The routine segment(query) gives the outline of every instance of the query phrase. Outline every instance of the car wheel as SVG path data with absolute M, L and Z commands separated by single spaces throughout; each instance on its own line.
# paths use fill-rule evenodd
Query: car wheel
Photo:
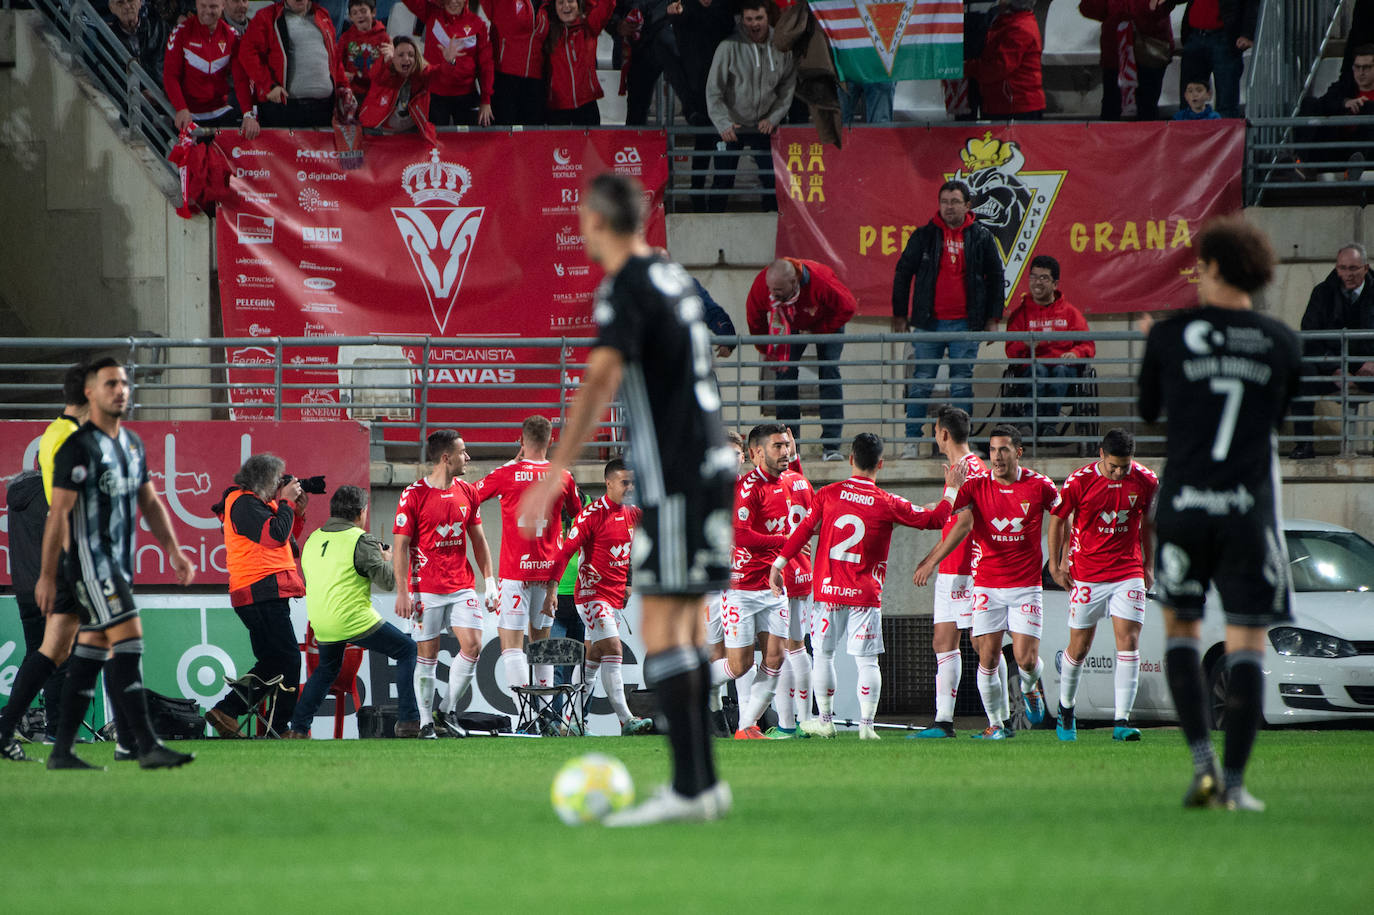
M 1229 686 L 1229 669 L 1225 663 L 1225 654 L 1218 656 L 1210 666 L 1207 679 L 1208 687 L 1208 709 L 1210 713 L 1212 729 L 1224 730 L 1226 713 L 1226 697 Z

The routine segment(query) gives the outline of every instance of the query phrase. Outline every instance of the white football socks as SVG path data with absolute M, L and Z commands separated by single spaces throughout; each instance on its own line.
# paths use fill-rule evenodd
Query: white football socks
M 957 650 L 936 653 L 937 665 L 935 696 L 936 704 L 935 721 L 940 722 L 952 722 L 957 694 L 961 678 L 961 652 Z
M 980 664 L 978 669 L 977 680 L 978 689 L 990 724 L 994 726 L 1001 726 L 1003 719 L 1002 714 L 1003 692 L 997 669 L 986 669 Z
M 779 727 L 788 730 L 794 730 L 796 726 L 796 705 L 793 670 L 785 654 L 779 668 L 779 674 L 776 686 L 777 690 L 774 705 L 778 715 Z
M 872 727 L 880 697 L 882 681 L 881 674 L 877 657 L 856 657 L 857 675 L 857 689 L 861 720 L 861 727 Z
M 551 687 L 554 681 L 553 670 L 553 665 L 545 664 L 534 665 L 533 672 L 535 680 L 534 685 L 538 687 Z
M 832 721 L 836 677 L 834 665 L 834 654 L 817 648 L 812 675 L 812 687 L 820 718 L 824 723 Z
M 1115 720 L 1129 720 L 1139 685 L 1140 655 L 1138 651 L 1118 651 L 1114 676 L 1115 694 Z
M 581 684 L 582 700 L 585 703 L 590 701 L 594 693 L 599 671 L 604 659 L 586 659 L 582 673 L 583 680 Z
M 1023 696 L 1029 695 L 1032 691 L 1043 673 L 1043 660 L 1037 655 L 1033 669 L 1029 672 L 1018 667 L 1018 672 Z
M 779 669 L 770 668 L 765 665 L 759 665 L 750 695 L 748 704 L 740 718 L 739 727 L 743 729 L 757 725 L 758 721 L 776 693 L 780 673 Z
M 451 660 L 447 695 L 442 705 L 442 709 L 446 715 L 453 712 L 459 700 L 466 694 L 472 683 L 477 659 L 468 657 L 461 652 Z
M 419 709 L 421 727 L 433 724 L 432 706 L 435 688 L 435 676 L 437 668 L 437 658 L 417 658 L 414 679 L 415 690 Z
M 1071 709 L 1075 707 L 1077 690 L 1082 669 L 1082 660 L 1074 660 L 1066 650 L 1062 656 L 1062 661 L 1060 673 L 1060 705 L 1065 708 Z
M 788 652 L 787 661 L 792 670 L 795 714 L 795 718 L 799 722 L 812 718 L 811 689 L 811 657 L 803 647 Z
M 1005 722 L 1010 718 L 1010 701 L 1008 685 L 1008 669 L 1005 654 L 1000 652 L 997 671 L 1000 689 L 1000 702 L 998 710 L 1000 721 Z
M 606 655 L 601 658 L 600 673 L 603 687 L 618 719 L 622 726 L 632 718 L 625 696 L 622 665 L 622 656 L 616 655 Z
M 508 686 L 513 687 L 519 686 L 524 687 L 529 685 L 529 666 L 525 651 L 520 648 L 502 650 L 501 656 L 505 668 Z

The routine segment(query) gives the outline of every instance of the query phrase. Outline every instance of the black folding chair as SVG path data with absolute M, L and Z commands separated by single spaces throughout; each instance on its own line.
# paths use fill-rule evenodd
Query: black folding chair
M 555 669 L 568 667 L 571 683 L 543 686 L 513 687 L 517 700 L 517 733 L 536 734 L 543 736 L 581 735 L 585 733 L 585 719 L 581 695 L 584 664 L 584 644 L 574 639 L 552 638 L 531 642 L 527 648 L 531 684 L 535 682 L 534 670 L 536 666 L 549 665 Z M 561 704 L 554 701 L 562 696 Z

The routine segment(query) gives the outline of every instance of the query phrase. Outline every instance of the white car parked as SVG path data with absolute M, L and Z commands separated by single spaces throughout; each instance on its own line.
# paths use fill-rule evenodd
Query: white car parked
M 1286 521 L 1284 528 L 1295 594 L 1292 621 L 1270 628 L 1265 653 L 1266 680 L 1263 713 L 1267 724 L 1300 724 L 1347 719 L 1374 719 L 1374 545 L 1347 528 L 1316 521 Z M 1177 720 L 1163 670 L 1165 637 L 1159 603 L 1149 601 L 1140 643 L 1140 687 L 1132 718 L 1141 721 Z M 1081 676 L 1075 711 L 1082 720 L 1109 720 L 1113 717 L 1115 644 L 1109 622 L 1100 623 Z M 1046 663 L 1044 686 L 1049 714 L 1057 710 L 1060 666 L 1068 638 L 1067 616 L 1068 596 L 1045 575 L 1042 655 Z M 1203 668 L 1209 683 L 1213 720 L 1219 727 L 1224 711 L 1224 620 L 1215 590 L 1208 595 L 1202 633 Z

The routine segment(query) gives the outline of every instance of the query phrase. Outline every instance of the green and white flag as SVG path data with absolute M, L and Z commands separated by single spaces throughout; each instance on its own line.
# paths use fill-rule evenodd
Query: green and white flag
M 894 2 L 866 2 L 862 0 L 811 0 L 810 7 L 829 38 L 834 54 L 839 78 L 846 81 L 871 82 L 917 79 L 957 79 L 963 76 L 963 4 L 957 0 L 898 0 Z

